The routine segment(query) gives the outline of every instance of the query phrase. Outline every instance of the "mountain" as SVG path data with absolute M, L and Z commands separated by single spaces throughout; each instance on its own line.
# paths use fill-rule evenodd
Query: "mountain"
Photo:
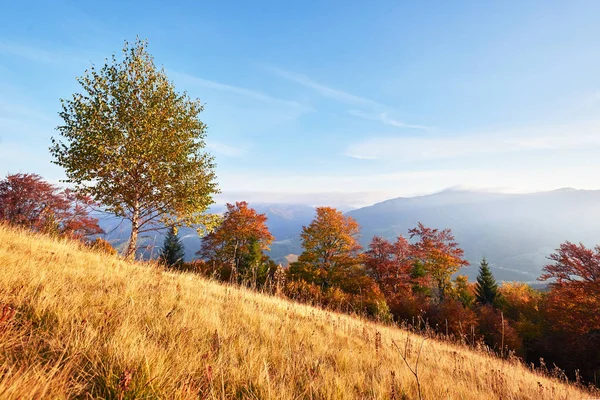
M 171 272 L 93 251 L 78 243 L 19 231 L 0 225 L 0 399 L 93 399 L 294 399 L 303 398 L 326 399 L 398 399 L 402 398 L 447 399 L 577 399 L 594 397 L 577 386 L 532 371 L 514 358 L 509 362 L 480 351 L 412 333 L 389 324 L 380 324 L 360 318 L 327 311 L 235 286 L 223 285 L 194 274 Z M 418 367 L 418 381 L 410 371 L 416 363 Z
M 487 258 L 497 280 L 535 282 L 549 255 L 564 241 L 581 242 L 591 247 L 600 242 L 600 191 L 580 190 L 566 188 L 553 191 L 527 194 L 509 194 L 453 188 L 430 195 L 392 199 L 346 213 L 357 220 L 361 227 L 361 244 L 367 247 L 374 234 L 392 240 L 400 234 L 404 235 L 419 222 L 434 228 L 450 228 L 463 249 L 466 257 L 473 264 L 459 272 L 474 279 L 478 271 L 478 263 L 483 255 Z M 271 246 L 270 256 L 284 265 L 302 251 L 299 235 L 303 226 L 308 225 L 314 216 L 314 208 L 306 205 L 272 204 L 251 204 L 258 212 L 267 214 L 269 228 L 276 239 Z M 107 237 L 117 247 L 125 245 L 129 234 L 129 227 L 125 223 L 114 229 L 119 223 L 119 219 L 102 217 L 101 226 L 110 233 Z M 200 239 L 194 229 L 184 228 L 179 232 L 186 247 L 186 259 L 191 260 L 200 247 Z M 154 244 L 158 250 L 162 245 L 163 234 L 154 233 L 142 239 L 142 243 L 148 245 L 145 256 L 155 255 L 157 250 L 150 250 Z M 222 208 L 213 208 L 211 212 L 223 212 Z
M 419 222 L 427 226 L 441 229 L 450 228 L 463 249 L 472 266 L 460 271 L 473 278 L 477 275 L 478 263 L 483 255 L 487 258 L 497 279 L 504 280 L 535 281 L 547 261 L 546 257 L 564 241 L 582 242 L 590 247 L 600 242 L 600 191 L 577 190 L 566 188 L 553 191 L 527 194 L 509 194 L 452 189 L 425 196 L 392 199 L 347 213 L 361 224 L 361 242 L 366 246 L 375 234 L 391 240 L 401 234 L 406 236 L 409 230 Z

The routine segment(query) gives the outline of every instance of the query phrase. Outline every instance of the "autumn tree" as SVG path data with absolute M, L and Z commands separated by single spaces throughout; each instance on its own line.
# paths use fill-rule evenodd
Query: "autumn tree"
M 303 227 L 301 238 L 304 251 L 299 257 L 297 261 L 290 266 L 290 273 L 293 277 L 303 279 L 308 282 L 315 283 L 326 288 L 331 286 L 349 270 L 361 263 L 360 252 L 362 248 L 358 241 L 359 225 L 352 217 L 346 216 L 340 211 L 330 207 L 317 207 L 316 216 L 308 226 Z
M 369 273 L 379 285 L 383 292 L 388 297 L 394 294 L 408 290 L 413 282 L 411 275 L 414 265 L 414 259 L 411 245 L 406 238 L 400 236 L 392 243 L 381 237 L 375 236 L 372 240 L 367 251 L 364 254 L 365 267 Z
M 165 237 L 163 245 L 160 252 L 159 258 L 163 263 L 169 267 L 174 268 L 180 267 L 183 264 L 185 255 L 185 248 L 178 235 L 178 233 L 175 227 L 171 227 Z
M 308 226 L 303 227 L 301 238 L 304 250 L 296 262 L 292 263 L 288 269 L 289 287 L 296 288 L 300 287 L 301 297 L 316 299 L 316 304 L 320 303 L 338 309 L 365 312 L 378 318 L 387 319 L 390 315 L 384 296 L 374 279 L 368 275 L 363 263 L 362 248 L 357 240 L 360 232 L 358 223 L 352 218 L 333 208 L 327 207 L 318 207 L 316 211 L 316 216 Z
M 549 324 L 546 317 L 545 308 L 545 297 L 543 293 L 522 282 L 504 282 L 499 288 L 496 303 L 498 308 L 502 311 L 505 318 L 509 319 L 523 341 L 524 345 L 526 351 L 534 355 L 530 359 L 537 362 L 543 353 L 541 353 L 542 342 L 548 338 L 548 332 Z
M 565 242 L 548 258 L 553 262 L 543 268 L 544 272 L 539 279 L 543 281 L 550 281 L 551 289 L 548 298 L 548 307 L 552 318 L 563 330 L 581 334 L 600 330 L 600 245 L 590 250 L 582 244 L 578 245 L 570 242 Z
M 211 233 L 202 238 L 201 250 L 197 253 L 204 259 L 220 266 L 228 266 L 231 270 L 231 276 L 235 277 L 240 272 L 244 274 L 249 270 L 257 268 L 262 260 L 262 252 L 267 250 L 274 239 L 266 224 L 267 218 L 265 214 L 258 213 L 245 202 L 237 202 L 233 204 L 226 204 L 227 210 L 224 214 L 220 225 Z
M 455 277 L 453 288 L 453 295 L 455 299 L 459 301 L 466 307 L 470 307 L 474 302 L 476 297 L 475 290 L 472 283 L 469 283 L 467 275 L 460 275 Z
M 468 261 L 463 259 L 464 251 L 460 248 L 453 235 L 450 229 L 440 230 L 426 227 L 420 222 L 417 227 L 409 230 L 410 238 L 416 238 L 420 239 L 413 246 L 415 256 L 424 270 L 432 280 L 438 296 L 439 301 L 443 301 L 446 292 L 451 284 L 451 276 L 458 271 L 461 267 L 469 265 Z
M 98 219 L 90 216 L 91 209 L 93 202 L 87 197 L 78 195 L 70 190 L 62 190 L 46 181 L 40 175 L 19 173 L 10 175 L 0 182 L 0 221 L 5 221 L 10 224 L 24 227 L 31 230 L 80 238 L 103 233 L 98 224 Z
M 134 45 L 125 44 L 120 62 L 114 55 L 99 69 L 93 66 L 77 79 L 83 91 L 73 94 L 72 99 L 62 100 L 62 117 L 64 124 L 58 127 L 60 138 L 52 138 L 51 152 L 55 163 L 64 168 L 69 182 L 80 192 L 91 196 L 104 206 L 105 210 L 130 221 L 132 228 L 125 256 L 134 257 L 138 237 L 141 233 L 165 227 L 198 224 L 210 225 L 212 218 L 204 213 L 213 201 L 211 196 L 217 192 L 213 158 L 203 150 L 205 146 L 206 126 L 198 117 L 203 108 L 199 100 L 193 100 L 184 92 L 178 94 L 162 69 L 157 69 L 144 41 L 138 39 Z
M 552 263 L 544 267 L 540 280 L 549 282 L 550 290 L 546 298 L 546 317 L 550 324 L 550 332 L 545 334 L 546 350 L 556 363 L 565 368 L 572 377 L 579 371 L 579 375 L 592 382 L 600 371 L 600 246 L 590 249 L 581 244 L 565 242 L 549 258 Z
M 498 286 L 494 277 L 490 269 L 487 261 L 484 256 L 481 262 L 476 284 L 475 289 L 477 303 L 485 305 L 492 305 L 494 304 L 498 294 Z

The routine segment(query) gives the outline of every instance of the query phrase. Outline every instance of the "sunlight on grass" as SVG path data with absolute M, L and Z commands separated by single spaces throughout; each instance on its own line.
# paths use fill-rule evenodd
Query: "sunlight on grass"
M 582 399 L 587 395 L 574 387 L 533 373 L 523 366 L 431 339 L 423 342 L 423 338 L 399 329 L 294 303 L 289 301 L 219 284 L 195 275 L 166 272 L 152 265 L 127 263 L 117 257 L 91 251 L 74 242 L 56 240 L 0 226 L 0 397 L 4 399 L 89 397 L 119 399 L 144 398 L 190 399 L 195 398 L 328 399 L 351 398 L 418 398 L 417 382 L 409 366 L 414 367 L 421 347 L 419 377 L 423 399 Z M 406 349 L 407 364 L 401 357 Z

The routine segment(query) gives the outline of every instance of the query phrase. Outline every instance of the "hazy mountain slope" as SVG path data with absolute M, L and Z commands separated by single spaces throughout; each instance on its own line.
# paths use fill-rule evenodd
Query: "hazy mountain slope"
M 392 199 L 346 213 L 358 220 L 362 230 L 361 242 L 366 247 L 373 236 L 377 235 L 392 239 L 400 234 L 404 235 L 419 222 L 435 228 L 450 228 L 465 251 L 466 257 L 473 265 L 460 272 L 474 278 L 477 273 L 477 264 L 483 255 L 487 257 L 498 280 L 535 281 L 546 262 L 546 257 L 565 240 L 577 242 L 581 241 L 590 247 L 600 242 L 600 191 L 564 189 L 555 191 L 530 194 L 505 194 L 452 189 L 426 196 Z M 260 212 L 267 214 L 269 228 L 277 240 L 272 244 L 270 255 L 278 262 L 286 263 L 285 257 L 291 254 L 300 254 L 302 250 L 299 235 L 303 225 L 308 225 L 314 216 L 314 208 L 301 205 L 263 204 L 250 204 Z M 108 237 L 113 244 L 124 246 L 129 233 L 127 223 L 114 230 L 119 221 L 109 218 L 100 222 L 105 229 L 112 232 Z M 186 249 L 186 256 L 188 260 L 194 257 L 200 246 L 200 241 L 194 229 L 182 229 L 181 233 Z M 162 245 L 163 235 L 154 233 L 142 239 L 150 250 L 155 243 L 157 250 Z
M 302 251 L 298 237 L 303 225 L 308 225 L 314 216 L 314 208 L 309 206 L 288 204 L 258 204 L 249 204 L 260 213 L 264 213 L 268 216 L 267 225 L 275 238 L 275 242 L 271 246 L 270 254 L 276 261 L 285 263 L 285 256 L 291 253 L 296 254 Z M 109 215 L 100 215 L 100 225 L 107 233 L 106 237 L 116 248 L 121 248 L 126 245 L 130 232 L 130 223 Z M 148 259 L 151 254 L 156 255 L 162 245 L 164 238 L 164 231 L 147 233 L 141 236 L 139 254 Z M 195 229 L 189 228 L 182 228 L 179 232 L 180 237 L 185 246 L 186 260 L 191 260 L 197 257 L 195 253 L 200 249 L 200 239 Z M 220 213 L 224 211 L 224 206 L 215 206 L 210 211 L 214 213 Z
M 283 399 L 417 398 L 416 382 L 393 343 L 409 343 L 408 362 L 414 366 L 421 347 L 419 374 L 424 399 L 581 399 L 589 396 L 573 387 L 532 373 L 525 366 L 430 339 L 424 342 L 422 337 L 393 328 L 208 281 L 196 275 L 170 273 L 149 265 L 127 263 L 118 258 L 93 252 L 74 242 L 62 241 L 0 227 L 0 399 L 54 398 L 102 398 L 121 399 L 144 398 L 191 399 L 242 398 Z
M 358 221 L 362 229 L 362 241 L 366 246 L 374 234 L 391 239 L 400 234 L 407 235 L 408 230 L 419 222 L 435 228 L 450 228 L 465 251 L 466 256 L 474 265 L 483 255 L 488 258 L 497 277 L 503 280 L 535 280 L 546 261 L 546 257 L 564 240 L 581 241 L 590 246 L 600 242 L 600 191 L 582 191 L 570 189 L 531 194 L 503 194 L 450 190 L 427 196 L 411 198 L 401 198 L 390 200 L 347 213 Z M 464 270 L 471 278 L 477 274 L 477 264 Z

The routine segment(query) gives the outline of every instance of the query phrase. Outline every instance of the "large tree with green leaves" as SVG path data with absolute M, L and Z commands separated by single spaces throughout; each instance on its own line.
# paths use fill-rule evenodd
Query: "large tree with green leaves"
M 476 301 L 481 304 L 486 305 L 493 305 L 498 295 L 498 285 L 490 269 L 487 261 L 484 256 L 481 262 L 476 284 L 475 289 Z
M 65 168 L 68 182 L 103 205 L 107 211 L 130 221 L 132 226 L 126 257 L 134 257 L 138 237 L 141 233 L 166 227 L 198 224 L 209 227 L 215 218 L 204 213 L 213 202 L 212 195 L 218 192 L 213 158 L 205 151 L 206 126 L 198 117 L 204 106 L 197 100 L 192 99 L 184 92 L 178 94 L 163 70 L 155 66 L 153 58 L 147 51 L 147 42 L 138 39 L 133 45 L 125 44 L 120 62 L 114 55 L 99 69 L 93 66 L 77 79 L 82 88 L 81 93 L 75 93 L 71 99 L 63 100 L 60 115 L 65 123 L 57 128 L 62 138 L 53 138 L 51 150 L 55 163 Z

